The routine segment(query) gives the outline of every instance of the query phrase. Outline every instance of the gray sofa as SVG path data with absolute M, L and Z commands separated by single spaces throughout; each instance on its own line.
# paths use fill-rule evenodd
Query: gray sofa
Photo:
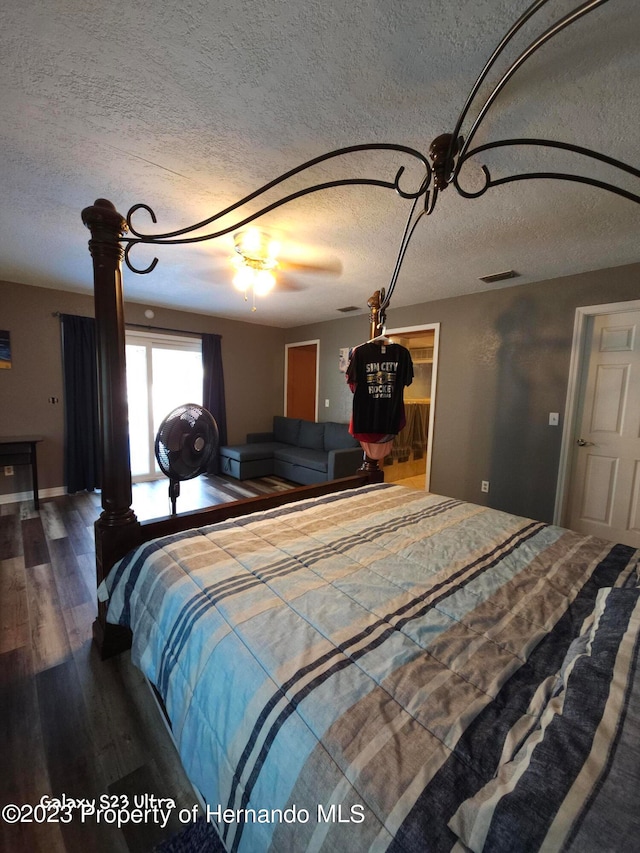
M 332 422 L 319 423 L 281 416 L 274 416 L 273 432 L 248 434 L 246 444 L 221 447 L 219 451 L 220 461 L 220 473 L 243 479 L 275 475 L 296 483 L 307 485 L 352 475 L 363 462 L 363 452 L 358 442 L 348 433 L 348 425 Z

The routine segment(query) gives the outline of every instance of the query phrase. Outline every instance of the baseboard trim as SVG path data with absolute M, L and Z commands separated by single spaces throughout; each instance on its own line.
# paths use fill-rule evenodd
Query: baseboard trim
M 22 502 L 23 501 L 33 500 L 33 492 L 31 491 L 0 495 L 0 505 L 5 504 Z M 44 489 L 39 489 L 39 499 L 63 496 L 67 493 L 65 486 L 62 486 Z

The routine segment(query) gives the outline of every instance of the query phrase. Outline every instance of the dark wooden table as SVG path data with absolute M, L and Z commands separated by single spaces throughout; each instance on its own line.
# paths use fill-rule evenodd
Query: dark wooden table
M 0 436 L 0 467 L 6 466 L 31 465 L 34 503 L 35 510 L 39 508 L 36 444 L 43 440 L 43 436 L 31 435 L 25 436 Z

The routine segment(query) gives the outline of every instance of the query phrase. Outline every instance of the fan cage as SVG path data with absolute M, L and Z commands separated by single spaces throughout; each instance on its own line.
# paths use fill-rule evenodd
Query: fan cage
M 155 455 L 161 470 L 169 479 L 181 481 L 195 478 L 206 471 L 217 451 L 219 439 L 217 424 L 209 411 L 197 404 L 188 403 L 177 407 L 165 417 L 158 430 L 155 442 Z

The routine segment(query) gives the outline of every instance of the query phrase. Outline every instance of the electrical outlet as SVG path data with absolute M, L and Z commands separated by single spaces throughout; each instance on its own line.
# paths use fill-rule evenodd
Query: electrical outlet
M 486 493 L 490 492 L 489 491 L 489 481 L 485 480 L 481 481 L 481 492 Z
M 14 470 L 13 466 L 4 466 L 4 472 L 5 476 L 9 477 L 14 475 Z

